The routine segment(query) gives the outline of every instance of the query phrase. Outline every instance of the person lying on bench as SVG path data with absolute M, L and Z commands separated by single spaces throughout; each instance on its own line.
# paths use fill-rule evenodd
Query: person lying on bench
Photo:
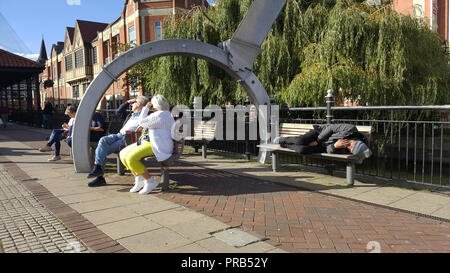
M 147 97 L 143 96 L 138 96 L 137 98 L 129 100 L 122 104 L 116 111 L 116 116 L 124 120 L 123 125 L 119 133 L 106 136 L 101 138 L 95 151 L 95 165 L 87 177 L 95 179 L 87 184 L 90 188 L 107 184 L 103 176 L 107 155 L 114 153 L 119 153 L 122 148 L 126 147 L 125 138 L 126 131 L 135 131 L 138 127 L 138 120 L 142 109 L 149 101 Z M 132 109 L 130 113 L 128 111 L 129 105 L 132 105 Z
M 366 143 L 367 143 L 366 139 L 357 129 L 355 125 L 347 124 L 333 124 L 329 125 L 315 125 L 313 130 L 301 136 L 283 137 L 276 137 L 273 142 L 280 144 L 281 147 L 290 149 L 302 154 L 327 153 L 351 153 L 358 156 L 358 163 L 362 163 L 363 160 L 370 157 L 372 153 Z
M 171 132 L 175 122 L 171 113 L 169 112 L 170 106 L 167 100 L 164 96 L 157 94 L 151 100 L 143 109 L 139 121 L 139 126 L 143 128 L 144 132 L 138 142 L 130 145 L 123 149 L 120 153 L 120 158 L 125 167 L 133 173 L 136 182 L 130 192 L 142 194 L 149 194 L 159 183 L 156 179 L 151 176 L 141 161 L 145 157 L 155 156 L 158 162 L 164 161 L 170 158 L 174 149 L 174 145 Z M 153 109 L 153 113 L 147 116 L 150 109 Z

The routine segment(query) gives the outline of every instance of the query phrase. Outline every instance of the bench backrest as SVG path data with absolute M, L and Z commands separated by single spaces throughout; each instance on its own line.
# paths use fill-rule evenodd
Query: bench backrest
M 204 139 L 208 140 L 212 140 L 215 138 L 216 124 L 215 122 L 211 122 L 207 123 L 206 121 L 201 121 L 198 125 L 194 127 L 194 138 Z
M 313 130 L 313 124 L 307 124 L 285 123 L 281 123 L 280 125 L 279 134 L 281 137 L 292 136 L 300 136 L 305 134 L 311 130 Z M 370 140 L 370 136 L 372 132 L 372 126 L 361 126 L 357 125 L 357 130 L 361 133 L 366 137 L 369 142 Z

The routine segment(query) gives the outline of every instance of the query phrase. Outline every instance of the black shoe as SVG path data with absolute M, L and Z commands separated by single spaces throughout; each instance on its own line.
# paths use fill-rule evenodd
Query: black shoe
M 106 181 L 103 176 L 99 176 L 101 177 L 98 177 L 89 183 L 88 184 L 89 187 L 96 187 L 106 185 Z
M 102 167 L 98 165 L 96 165 L 92 171 L 91 171 L 87 177 L 88 178 L 93 178 L 103 176 L 104 174 Z

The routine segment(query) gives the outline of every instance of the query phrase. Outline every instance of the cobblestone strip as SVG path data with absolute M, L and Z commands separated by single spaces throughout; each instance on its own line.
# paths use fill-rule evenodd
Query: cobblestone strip
M 92 252 L 48 210 L 45 206 L 41 204 L 25 186 L 14 180 L 4 168 L 0 165 L 0 239 L 5 253 L 62 253 L 79 252 L 84 253 Z

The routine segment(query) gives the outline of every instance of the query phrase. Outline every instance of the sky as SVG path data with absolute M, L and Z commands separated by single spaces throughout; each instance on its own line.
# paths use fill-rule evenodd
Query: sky
M 74 27 L 76 19 L 91 21 L 95 21 L 105 23 L 110 23 L 119 18 L 124 6 L 125 0 L 0 0 L 0 48 L 16 53 L 20 53 L 28 57 L 35 58 L 39 54 L 42 38 L 44 38 L 48 56 L 52 46 L 59 41 L 64 41 L 66 27 Z

